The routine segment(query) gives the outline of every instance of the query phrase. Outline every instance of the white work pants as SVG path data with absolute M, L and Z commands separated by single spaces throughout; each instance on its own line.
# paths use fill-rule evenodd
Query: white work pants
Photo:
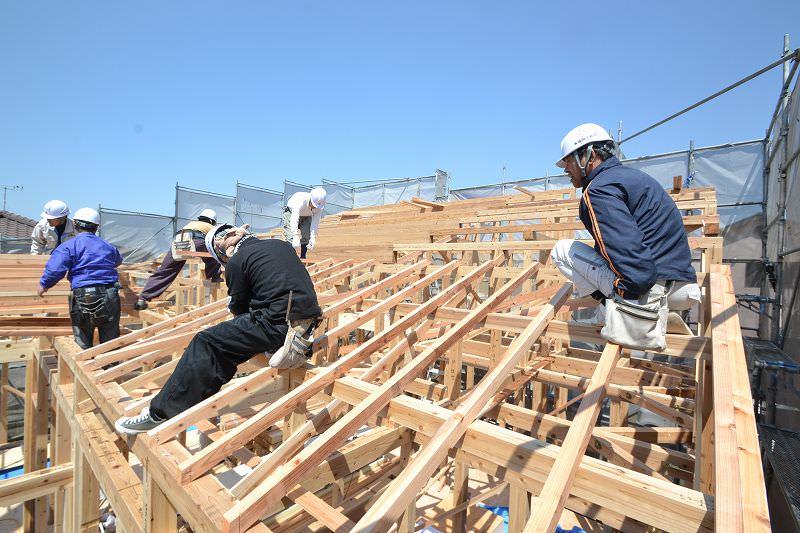
M 588 245 L 579 241 L 564 239 L 557 242 L 551 252 L 551 260 L 565 277 L 573 283 L 574 293 L 577 297 L 583 297 L 589 295 L 598 290 L 607 296 L 612 294 L 615 275 L 604 258 Z
M 587 296 L 598 290 L 608 297 L 613 293 L 613 282 L 616 277 L 603 257 L 590 246 L 575 240 L 564 239 L 557 242 L 551 252 L 551 259 L 560 271 L 574 285 L 574 294 L 578 297 Z M 675 281 L 667 297 L 668 308 L 673 311 L 680 311 L 688 309 L 694 304 L 701 301 L 701 292 L 696 283 L 681 281 Z M 658 280 L 657 284 L 664 286 L 666 280 Z

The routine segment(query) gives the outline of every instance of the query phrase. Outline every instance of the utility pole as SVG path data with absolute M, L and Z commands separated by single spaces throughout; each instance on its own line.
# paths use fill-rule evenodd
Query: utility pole
M 15 191 L 22 191 L 23 187 L 20 185 L 0 185 L 3 189 L 3 211 L 7 210 L 6 209 L 6 200 L 7 192 L 8 190 Z

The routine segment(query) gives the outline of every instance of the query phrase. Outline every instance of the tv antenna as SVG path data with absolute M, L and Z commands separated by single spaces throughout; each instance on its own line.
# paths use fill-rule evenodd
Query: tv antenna
M 23 187 L 20 185 L 0 185 L 3 189 L 3 211 L 7 210 L 6 209 L 7 191 L 11 190 L 12 191 L 22 191 Z

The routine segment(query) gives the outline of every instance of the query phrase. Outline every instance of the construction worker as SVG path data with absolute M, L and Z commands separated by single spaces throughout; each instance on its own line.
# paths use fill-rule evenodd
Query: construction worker
M 321 218 L 323 209 L 326 202 L 326 190 L 321 187 L 317 187 L 308 192 L 297 192 L 290 197 L 284 210 L 283 219 L 284 239 L 292 244 L 293 248 L 300 248 L 300 258 L 306 258 L 307 249 L 313 249 L 315 245 L 317 229 Z
M 598 124 L 581 124 L 569 132 L 561 141 L 561 157 L 555 165 L 566 170 L 574 187 L 583 189 L 579 210 L 580 219 L 595 241 L 595 248 L 574 240 L 558 240 L 551 253 L 551 258 L 563 275 L 573 282 L 576 297 L 591 295 L 601 302 L 615 294 L 626 300 L 641 303 L 654 300 L 667 293 L 668 309 L 675 311 L 686 310 L 700 300 L 700 292 L 682 219 L 674 202 L 656 180 L 640 170 L 623 166 L 614 155 L 615 145 L 608 133 Z
M 139 310 L 147 309 L 149 301 L 163 293 L 172 283 L 185 265 L 186 260 L 176 260 L 173 256 L 171 248 L 166 254 L 161 264 L 148 279 L 137 301 L 134 305 L 134 309 Z M 176 234 L 175 239 L 183 238 L 186 232 L 190 232 L 190 236 L 194 242 L 195 251 L 206 252 L 206 248 L 204 239 L 209 230 L 216 224 L 216 211 L 206 208 L 199 214 L 197 220 L 188 223 Z M 205 277 L 215 283 L 221 282 L 219 263 L 211 258 L 202 257 L 205 267 Z
M 69 308 L 75 341 L 83 350 L 92 347 L 94 330 L 97 327 L 100 343 L 119 337 L 120 303 L 118 292 L 119 288 L 117 266 L 122 263 L 122 258 L 117 248 L 96 235 L 100 222 L 99 212 L 90 208 L 81 208 L 75 212 L 73 220 L 76 233 L 75 237 L 55 249 L 46 264 L 40 280 L 39 297 L 43 295 L 66 275 L 70 282 L 72 291 L 69 298 Z
M 34 255 L 44 255 L 49 254 L 62 243 L 73 237 L 75 233 L 74 227 L 72 221 L 68 218 L 70 211 L 66 203 L 59 200 L 51 200 L 46 203 L 41 214 L 41 219 L 33 229 L 30 253 Z
M 175 369 L 161 390 L 139 416 L 120 418 L 114 426 L 122 434 L 134 434 L 147 431 L 214 394 L 235 375 L 237 366 L 262 351 L 272 355 L 268 362 L 274 368 L 291 368 L 303 365 L 310 354 L 313 333 L 321 315 L 313 284 L 307 271 L 290 244 L 278 239 L 261 240 L 249 233 L 247 226 L 239 227 L 224 224 L 216 227 L 206 235 L 206 245 L 212 256 L 225 265 L 225 275 L 230 299 L 228 307 L 234 318 L 200 331 L 189 343 Z

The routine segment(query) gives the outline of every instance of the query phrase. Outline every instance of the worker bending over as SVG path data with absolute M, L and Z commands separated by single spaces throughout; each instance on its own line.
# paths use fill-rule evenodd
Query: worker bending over
M 606 304 L 606 326 L 603 334 L 608 340 L 624 341 L 625 332 L 621 337 L 609 330 L 617 326 L 611 323 L 609 301 L 616 310 L 621 300 L 635 307 L 626 310 L 656 319 L 664 329 L 665 309 L 676 311 L 685 310 L 700 299 L 700 292 L 682 219 L 674 202 L 656 180 L 640 170 L 623 166 L 614 155 L 615 143 L 603 128 L 595 124 L 583 124 L 570 131 L 561 142 L 561 158 L 555 165 L 565 169 L 574 187 L 583 189 L 579 210 L 580 219 L 595 241 L 594 248 L 574 240 L 558 240 L 551 253 L 551 258 L 563 275 L 573 282 L 576 296 L 590 295 Z M 626 324 L 627 336 L 640 337 L 647 334 L 639 330 L 641 323 Z M 644 348 L 653 347 L 648 341 L 638 342 L 630 341 L 618 343 Z
M 68 218 L 70 211 L 66 203 L 59 200 L 51 200 L 45 204 L 40 220 L 33 229 L 30 253 L 34 255 L 44 255 L 49 254 L 62 243 L 75 236 L 74 224 Z
M 39 297 L 43 296 L 47 290 L 55 285 L 67 274 L 72 289 L 69 299 L 69 311 L 76 343 L 83 349 L 92 348 L 94 331 L 97 327 L 100 343 L 119 337 L 120 304 L 117 266 L 122 263 L 122 258 L 117 248 L 95 234 L 100 222 L 99 212 L 90 208 L 81 208 L 74 214 L 75 237 L 54 250 L 46 264 L 40 280 Z
M 262 352 L 273 354 L 268 363 L 274 368 L 288 368 L 302 366 L 310 355 L 313 332 L 319 321 L 321 312 L 310 276 L 289 243 L 276 239 L 261 240 L 249 233 L 246 226 L 240 228 L 224 224 L 211 229 L 206 238 L 206 244 L 213 257 L 225 265 L 225 275 L 230 299 L 228 306 L 234 318 L 199 332 L 187 346 L 173 373 L 145 410 L 138 416 L 120 418 L 115 425 L 117 431 L 127 434 L 145 432 L 216 393 L 233 377 L 239 364 Z
M 142 310 L 148 308 L 148 302 L 162 294 L 173 282 L 184 266 L 186 261 L 175 259 L 170 248 L 166 254 L 161 264 L 148 279 L 134 306 L 135 310 Z M 198 219 L 187 224 L 176 234 L 175 239 L 184 238 L 187 231 L 194 242 L 195 251 L 206 252 L 205 237 L 216 223 L 216 212 L 212 209 L 205 209 L 199 214 Z M 202 257 L 205 267 L 205 278 L 213 282 L 221 282 L 219 263 L 213 259 Z
M 284 238 L 287 242 L 291 242 L 294 248 L 300 248 L 300 258 L 306 258 L 307 249 L 313 249 L 315 245 L 317 229 L 321 218 L 323 209 L 326 202 L 326 190 L 321 187 L 317 187 L 308 192 L 297 192 L 290 197 L 284 210 L 283 220 Z

